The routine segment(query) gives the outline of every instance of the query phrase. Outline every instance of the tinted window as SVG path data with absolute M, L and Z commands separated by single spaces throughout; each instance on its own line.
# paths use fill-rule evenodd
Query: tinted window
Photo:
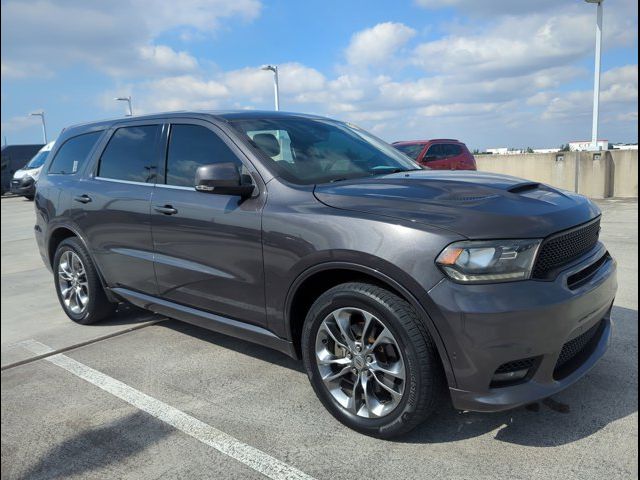
M 425 157 L 435 157 L 433 158 L 429 158 L 429 160 L 438 159 L 444 159 L 456 156 L 462 154 L 462 149 L 460 145 L 456 144 L 435 144 L 430 147 Z
M 286 161 L 290 163 L 294 163 L 294 155 L 291 146 L 291 140 L 287 131 L 285 130 L 263 130 L 259 131 L 248 131 L 247 134 L 259 148 L 269 155 L 274 161 Z M 271 149 L 267 145 L 270 139 L 271 141 Z
M 448 157 L 450 157 L 457 156 L 462 154 L 462 148 L 460 145 L 456 144 L 445 144 L 446 149 L 445 150 Z
M 260 118 L 234 119 L 229 121 L 248 142 L 262 153 L 263 160 L 287 180 L 299 184 L 310 184 L 337 181 L 344 179 L 380 175 L 417 169 L 419 166 L 385 142 L 350 124 L 322 119 L 283 116 L 275 118 Z
M 170 185 L 194 187 L 195 172 L 199 166 L 216 163 L 232 162 L 241 167 L 241 163 L 237 157 L 224 142 L 223 140 L 210 130 L 202 126 L 196 125 L 184 125 L 176 124 L 171 127 L 166 170 L 166 183 Z
M 116 130 L 101 157 L 98 172 L 99 177 L 129 181 L 142 182 L 154 182 L 156 174 L 157 140 L 162 125 L 151 125 L 149 126 L 141 126 L 123 127 Z
M 405 144 L 401 145 L 394 145 L 395 148 L 400 151 L 414 160 L 417 160 L 424 147 L 424 144 Z
M 57 151 L 48 171 L 49 173 L 60 174 L 72 174 L 77 172 L 86 160 L 91 150 L 101 135 L 101 131 L 81 135 L 68 139 Z

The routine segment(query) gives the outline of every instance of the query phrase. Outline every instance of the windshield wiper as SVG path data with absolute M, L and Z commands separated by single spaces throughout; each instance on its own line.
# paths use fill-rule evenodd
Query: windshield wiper
M 422 168 L 418 168 L 406 169 L 394 167 L 383 171 L 382 170 L 378 171 L 372 171 L 367 175 L 362 176 L 344 177 L 340 177 L 329 180 L 328 182 L 332 183 L 361 178 L 371 177 L 381 175 L 386 175 L 396 173 L 407 172 L 414 171 L 423 170 Z
M 415 171 L 422 170 L 421 168 L 404 169 L 402 168 L 394 168 L 387 170 L 383 171 L 382 169 L 379 171 L 374 171 L 370 173 L 370 176 L 385 175 L 396 173 Z

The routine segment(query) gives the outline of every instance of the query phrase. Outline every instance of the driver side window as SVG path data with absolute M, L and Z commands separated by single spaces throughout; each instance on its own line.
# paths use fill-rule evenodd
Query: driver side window
M 171 126 L 166 164 L 166 185 L 194 187 L 196 169 L 203 165 L 231 162 L 236 164 L 240 174 L 248 173 L 236 155 L 219 136 L 207 128 L 199 125 L 187 124 L 175 124 Z

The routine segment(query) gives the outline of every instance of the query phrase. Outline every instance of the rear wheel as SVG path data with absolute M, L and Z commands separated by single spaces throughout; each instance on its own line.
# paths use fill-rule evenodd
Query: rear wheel
M 61 242 L 56 251 L 53 264 L 55 284 L 59 301 L 68 317 L 79 324 L 90 324 L 110 316 L 115 312 L 117 305 L 109 301 L 104 291 L 95 267 L 89 255 L 81 241 L 73 236 Z
M 426 419 L 434 408 L 442 386 L 441 371 L 434 346 L 420 318 L 407 302 L 385 289 L 365 283 L 347 283 L 332 288 L 318 298 L 308 313 L 303 331 L 302 348 L 305 366 L 312 385 L 319 398 L 332 415 L 349 427 L 369 435 L 387 438 L 407 432 Z

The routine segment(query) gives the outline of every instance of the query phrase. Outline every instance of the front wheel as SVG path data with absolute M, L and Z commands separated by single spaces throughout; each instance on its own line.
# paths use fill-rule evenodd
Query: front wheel
M 378 437 L 388 438 L 407 432 L 426 419 L 435 407 L 441 388 L 442 375 L 434 345 L 423 323 L 411 306 L 396 295 L 380 287 L 363 283 L 347 283 L 332 288 L 319 297 L 308 312 L 303 330 L 302 350 L 305 367 L 311 383 L 318 397 L 332 415 L 344 424 L 362 433 Z
M 75 322 L 82 324 L 90 324 L 110 316 L 115 312 L 117 305 L 109 301 L 104 291 L 95 266 L 82 242 L 74 236 L 61 242 L 56 251 L 53 264 L 55 284 L 59 301 L 68 317 Z

